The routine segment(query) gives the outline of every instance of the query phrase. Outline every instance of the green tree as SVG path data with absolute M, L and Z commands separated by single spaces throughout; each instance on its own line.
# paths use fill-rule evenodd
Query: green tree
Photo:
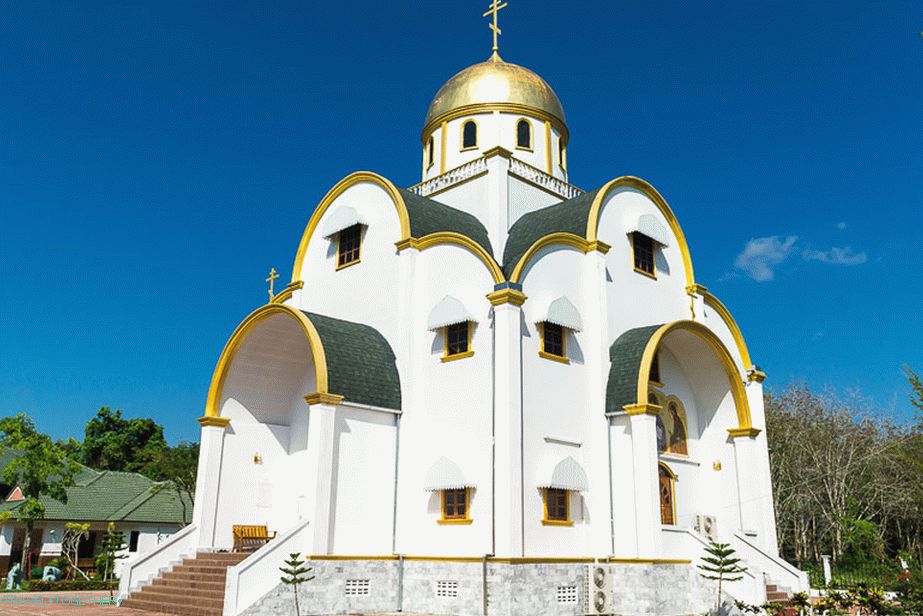
M 702 557 L 703 564 L 696 565 L 701 571 L 700 575 L 706 579 L 718 581 L 717 590 L 716 614 L 720 614 L 722 586 L 724 581 L 731 582 L 740 580 L 746 569 L 740 566 L 741 559 L 736 557 L 736 551 L 725 543 L 711 542 L 705 549 L 707 555 Z
M 163 432 L 163 427 L 149 418 L 123 419 L 121 410 L 112 411 L 109 407 L 102 407 L 92 419 L 86 423 L 84 440 L 80 448 L 82 463 L 94 469 L 133 472 L 140 472 L 157 451 L 167 447 Z
M 156 489 L 168 489 L 176 495 L 183 512 L 183 520 L 186 519 L 187 508 L 194 500 L 198 462 L 199 447 L 197 443 L 182 442 L 173 447 L 160 448 L 152 452 L 150 458 L 141 471 L 147 477 L 165 483 Z
M 102 580 L 109 580 L 113 577 L 116 561 L 127 557 L 126 551 L 126 544 L 124 538 L 124 534 L 116 529 L 114 522 L 109 522 L 107 529 L 107 533 L 102 537 L 101 553 L 96 557 L 96 571 L 102 574 Z M 113 599 L 113 593 L 110 588 L 110 599 Z
M 14 416 L 0 419 L 0 451 L 12 451 L 14 455 L 0 477 L 5 484 L 19 487 L 25 500 L 15 511 L 15 518 L 26 527 L 21 568 L 29 576 L 28 558 L 35 521 L 44 518 L 45 509 L 40 497 L 49 497 L 67 503 L 67 488 L 72 486 L 78 467 L 52 439 L 36 430 L 34 423 L 25 413 Z
M 312 568 L 305 566 L 305 562 L 301 557 L 299 553 L 291 553 L 288 560 L 283 561 L 285 566 L 280 567 L 280 571 L 284 574 L 281 578 L 281 582 L 292 587 L 296 611 L 296 616 L 300 616 L 300 609 L 298 599 L 298 586 L 303 583 L 313 580 L 314 576 L 307 577 L 307 574 L 311 572 Z
M 920 412 L 920 420 L 923 421 L 923 382 L 918 374 L 908 366 L 904 366 L 904 371 L 905 375 L 909 382 L 912 388 L 911 398 L 911 402 Z

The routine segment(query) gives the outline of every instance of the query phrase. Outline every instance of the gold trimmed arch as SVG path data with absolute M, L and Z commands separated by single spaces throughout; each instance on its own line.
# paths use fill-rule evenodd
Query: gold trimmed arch
M 496 284 L 504 283 L 506 279 L 501 268 L 494 258 L 479 244 L 463 234 L 455 232 L 445 231 L 431 233 L 419 238 L 409 238 L 396 243 L 399 250 L 409 247 L 415 248 L 421 251 L 435 246 L 449 244 L 461 246 L 469 250 L 482 261 L 489 271 Z
M 696 284 L 689 289 L 693 293 L 699 293 L 703 298 L 705 304 L 713 308 L 723 321 L 728 328 L 734 341 L 742 362 L 744 370 L 749 370 L 753 367 L 753 363 L 748 348 L 741 331 L 736 321 L 726 306 L 714 295 L 701 285 Z
M 224 347 L 220 356 L 211 380 L 203 419 L 220 417 L 220 404 L 226 378 L 233 360 L 244 341 L 257 324 L 274 315 L 282 314 L 292 318 L 298 323 L 308 340 L 313 359 L 317 394 L 328 394 L 328 371 L 325 351 L 316 327 L 305 314 L 284 304 L 270 303 L 259 308 L 247 316 L 237 327 Z
M 622 176 L 608 182 L 600 188 L 594 199 L 589 212 L 586 231 L 586 241 L 591 242 L 597 241 L 597 228 L 605 199 L 613 191 L 622 188 L 627 188 L 639 191 L 650 199 L 658 208 L 668 223 L 676 239 L 684 265 L 687 286 L 695 284 L 692 260 L 684 234 L 678 221 L 672 210 L 660 193 L 650 184 L 643 179 L 633 176 Z
M 750 409 L 743 380 L 733 357 L 715 333 L 702 324 L 694 321 L 684 320 L 666 324 L 658 328 L 647 342 L 642 357 L 637 382 L 636 407 L 648 406 L 649 381 L 650 367 L 663 340 L 669 333 L 680 330 L 690 332 L 702 340 L 711 348 L 726 374 L 737 412 L 738 426 L 728 429 L 731 433 L 743 431 L 753 431 Z
M 333 201 L 349 188 L 365 181 L 382 187 L 391 199 L 396 209 L 401 229 L 401 241 L 409 239 L 411 235 L 409 215 L 404 200 L 396 186 L 384 177 L 370 171 L 359 171 L 348 175 L 331 188 L 316 207 L 301 238 L 294 262 L 291 282 L 298 282 L 308 246 L 321 219 Z
M 569 246 L 586 253 L 596 250 L 605 253 L 609 251 L 610 246 L 597 240 L 590 241 L 573 233 L 563 232 L 555 232 L 544 236 L 535 241 L 517 262 L 510 276 L 510 282 L 517 283 L 521 282 L 522 275 L 529 262 L 540 249 L 551 245 L 562 245 Z

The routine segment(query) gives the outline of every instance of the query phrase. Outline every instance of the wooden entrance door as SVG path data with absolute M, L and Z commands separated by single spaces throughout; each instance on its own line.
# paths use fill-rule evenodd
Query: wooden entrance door
M 673 476 L 663 465 L 659 465 L 659 495 L 660 501 L 661 523 L 667 525 L 675 525 L 675 519 L 674 494 Z

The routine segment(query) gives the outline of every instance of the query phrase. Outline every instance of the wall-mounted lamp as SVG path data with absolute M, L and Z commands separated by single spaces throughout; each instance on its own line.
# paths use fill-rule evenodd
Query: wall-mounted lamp
M 254 464 L 260 465 L 263 461 L 261 456 L 259 453 L 255 453 L 253 459 Z
M 722 469 L 722 465 L 720 460 L 716 460 L 713 464 L 713 470 L 717 471 L 721 471 Z

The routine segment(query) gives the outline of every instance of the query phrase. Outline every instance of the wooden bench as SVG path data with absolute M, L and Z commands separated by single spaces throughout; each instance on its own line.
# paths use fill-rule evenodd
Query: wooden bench
M 276 532 L 269 534 L 267 526 L 263 525 L 233 525 L 234 552 L 239 552 L 259 549 L 269 541 L 275 538 Z

